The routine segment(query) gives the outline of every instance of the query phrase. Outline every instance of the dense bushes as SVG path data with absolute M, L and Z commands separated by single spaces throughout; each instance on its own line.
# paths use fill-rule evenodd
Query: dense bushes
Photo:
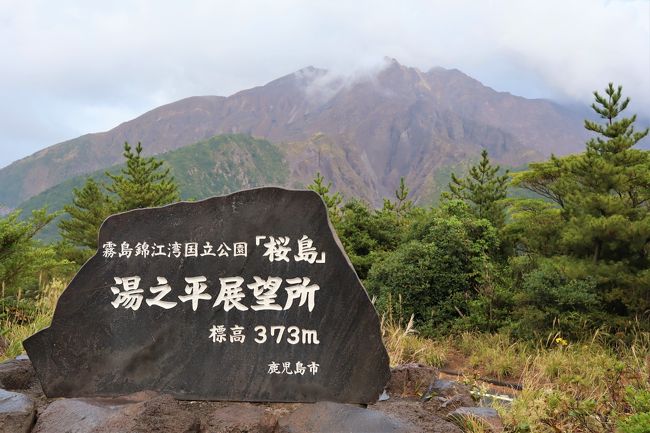
M 410 225 L 405 227 L 400 246 L 374 263 L 368 275 L 367 286 L 370 293 L 378 298 L 377 304 L 381 310 L 397 309 L 408 317 L 413 315 L 421 330 L 429 333 L 449 327 L 454 318 L 467 311 L 467 302 L 477 294 L 484 268 L 490 262 L 490 253 L 498 248 L 498 240 L 495 230 L 487 221 L 473 217 L 468 207 L 461 202 L 451 201 L 440 207 L 414 216 Z
M 593 278 L 577 279 L 568 278 L 554 263 L 544 262 L 524 276 L 521 286 L 512 293 L 513 304 L 511 330 L 515 336 L 522 338 L 544 338 L 551 328 L 566 338 L 574 340 L 588 333 L 599 325 L 599 321 L 597 317 L 599 306 L 598 298 L 595 293 L 596 283 Z

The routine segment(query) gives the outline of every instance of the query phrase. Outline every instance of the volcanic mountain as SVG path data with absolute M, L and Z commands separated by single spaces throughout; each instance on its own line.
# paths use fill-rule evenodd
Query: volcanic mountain
M 586 136 L 582 123 L 582 114 L 546 100 L 532 100 L 493 90 L 459 71 L 437 68 L 424 72 L 392 60 L 380 72 L 355 79 L 336 77 L 324 70 L 308 67 L 264 85 L 239 92 L 231 96 L 196 96 L 161 106 L 105 132 L 89 134 L 49 147 L 0 170 L 0 204 L 12 207 L 70 178 L 110 167 L 122 162 L 123 142 L 142 142 L 147 154 L 159 154 L 188 146 L 220 134 L 242 134 L 265 139 L 277 146 L 284 158 L 280 168 L 285 171 L 288 186 L 306 185 L 318 170 L 333 183 L 333 188 L 347 195 L 359 196 L 376 203 L 393 192 L 403 175 L 416 198 L 425 201 L 432 200 L 443 182 L 441 174 L 474 160 L 484 147 L 498 163 L 515 166 L 556 154 L 564 154 L 582 150 Z M 255 186 L 243 172 L 243 185 Z M 193 174 L 174 172 L 177 178 Z

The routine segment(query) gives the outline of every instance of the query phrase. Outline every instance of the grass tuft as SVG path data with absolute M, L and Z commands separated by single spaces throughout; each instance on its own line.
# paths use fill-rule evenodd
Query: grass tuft
M 409 320 L 405 326 L 400 320 L 395 320 L 392 314 L 383 315 L 381 322 L 381 328 L 384 341 L 390 360 L 390 365 L 394 366 L 407 363 L 419 363 L 439 367 L 445 364 L 447 348 L 445 343 L 436 341 L 419 336 L 413 326 L 413 315 Z

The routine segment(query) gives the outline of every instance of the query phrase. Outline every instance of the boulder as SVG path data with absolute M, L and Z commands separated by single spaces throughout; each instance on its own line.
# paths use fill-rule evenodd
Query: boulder
M 421 401 L 411 398 L 393 397 L 389 400 L 377 403 L 371 407 L 400 421 L 409 423 L 417 427 L 416 431 L 421 431 L 429 433 L 462 433 L 462 430 L 455 424 L 440 417 L 429 409 Z M 414 430 L 406 430 L 410 433 Z
M 134 431 L 133 422 L 139 413 L 143 412 L 144 403 L 156 394 L 145 392 L 117 398 L 62 399 L 51 402 L 39 415 L 33 433 L 92 433 L 122 431 L 120 432 Z
M 0 388 L 11 390 L 20 390 L 27 389 L 35 382 L 35 372 L 29 360 L 27 359 L 14 359 L 0 363 Z
M 294 191 L 277 188 L 258 188 L 196 202 L 181 202 L 158 208 L 138 209 L 110 216 L 101 226 L 98 252 L 86 262 L 59 298 L 50 327 L 42 330 L 22 342 L 48 398 L 113 397 L 149 389 L 183 400 L 279 402 L 336 401 L 346 403 L 374 403 L 390 378 L 388 356 L 382 340 L 379 317 L 328 219 L 327 207 L 314 191 Z
M 0 389 L 0 433 L 28 433 L 32 427 L 35 415 L 35 403 L 31 398 L 25 395 Z
M 179 401 L 168 395 L 161 395 L 150 392 L 141 392 L 122 398 L 60 399 L 50 404 L 39 417 L 34 429 L 34 433 L 107 433 L 118 432 L 141 433 L 155 432 L 178 433 L 208 432 L 213 433 L 273 433 L 277 424 L 277 418 L 262 405 L 256 405 L 248 403 L 228 403 L 185 401 Z

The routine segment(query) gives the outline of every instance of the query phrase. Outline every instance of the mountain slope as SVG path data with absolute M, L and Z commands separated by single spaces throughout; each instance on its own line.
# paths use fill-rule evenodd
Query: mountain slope
M 261 140 L 242 135 L 224 135 L 211 138 L 180 149 L 159 155 L 178 185 L 183 200 L 199 199 L 263 185 L 286 185 L 288 177 L 282 152 L 276 146 L 265 140 Z M 29 199 L 20 205 L 25 215 L 46 205 L 49 211 L 58 211 L 73 200 L 73 188 L 82 188 L 88 176 L 101 183 L 110 182 L 104 171 L 115 174 L 121 170 L 124 165 L 117 165 L 109 168 L 69 179 Z M 57 221 L 48 225 L 39 236 L 43 239 L 51 240 L 57 236 Z
M 494 91 L 459 71 L 437 68 L 424 72 L 392 62 L 375 76 L 350 81 L 330 76 L 326 71 L 309 67 L 259 87 L 242 91 L 229 97 L 205 96 L 188 98 L 155 109 L 106 132 L 86 135 L 48 148 L 0 170 L 0 203 L 11 207 L 71 177 L 109 167 L 120 162 L 123 142 L 142 142 L 147 154 L 157 154 L 183 147 L 218 134 L 241 133 L 265 138 L 279 146 L 287 156 L 288 170 L 293 176 L 320 168 L 322 172 L 332 171 L 330 178 L 337 190 L 350 190 L 375 203 L 393 191 L 401 176 L 405 177 L 416 197 L 424 197 L 436 186 L 431 184 L 438 171 L 476 156 L 484 146 L 496 161 L 504 164 L 517 165 L 555 153 L 562 154 L 581 150 L 585 139 L 581 115 L 544 100 L 530 100 Z M 345 175 L 329 167 L 329 148 L 345 157 Z

